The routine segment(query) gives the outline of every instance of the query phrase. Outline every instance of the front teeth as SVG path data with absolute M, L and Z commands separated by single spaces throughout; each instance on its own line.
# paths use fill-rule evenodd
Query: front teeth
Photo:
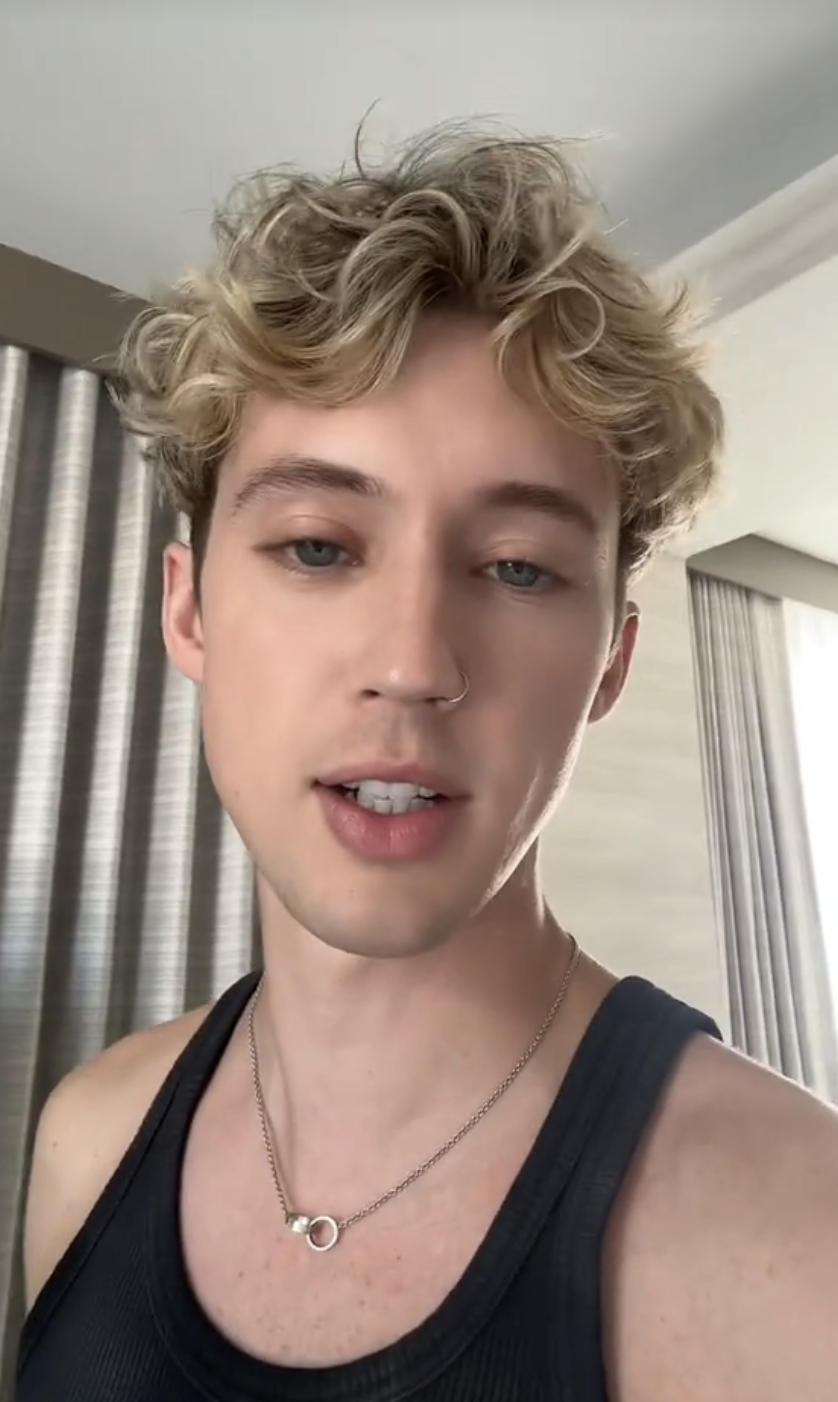
M 371 811 L 383 814 L 403 814 L 431 806 L 438 796 L 434 791 L 417 785 L 401 782 L 388 783 L 380 780 L 362 780 L 344 786 L 352 798 L 361 806 Z

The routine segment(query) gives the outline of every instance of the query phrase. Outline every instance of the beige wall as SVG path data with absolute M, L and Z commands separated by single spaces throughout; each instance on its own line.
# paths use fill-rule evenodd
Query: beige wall
M 712 897 L 692 666 L 685 562 L 663 557 L 637 590 L 643 618 L 640 645 L 629 687 L 615 715 L 590 731 L 570 792 L 542 840 L 542 870 L 548 899 L 558 918 L 576 933 L 591 954 L 618 973 L 640 973 L 714 1016 L 726 1027 L 725 994 Z

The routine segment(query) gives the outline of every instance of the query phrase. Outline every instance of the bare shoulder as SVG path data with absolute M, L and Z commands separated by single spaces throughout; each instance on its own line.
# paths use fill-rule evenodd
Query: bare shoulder
M 35 1139 L 24 1223 L 24 1261 L 27 1303 L 29 1308 L 77 1233 L 126 1152 L 169 1071 L 206 1016 L 209 1007 L 202 1007 L 167 1023 L 124 1038 L 66 1076 L 50 1094 L 41 1113 Z
M 681 1402 L 771 1402 L 793 1396 L 816 1402 L 834 1398 L 838 1363 L 838 1333 L 833 1324 L 838 1285 L 838 1113 L 791 1082 L 705 1037 L 690 1046 L 672 1081 L 625 1188 L 608 1235 L 605 1303 L 607 1350 L 615 1402 L 644 1402 L 651 1397 L 676 1397 Z

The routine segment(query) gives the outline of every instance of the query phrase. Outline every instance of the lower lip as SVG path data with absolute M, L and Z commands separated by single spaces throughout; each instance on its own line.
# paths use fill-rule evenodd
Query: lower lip
M 337 790 L 318 784 L 316 790 L 321 802 L 327 824 L 342 846 L 356 856 L 371 861 L 390 863 L 415 861 L 430 856 L 440 849 L 451 835 L 463 812 L 466 800 L 457 798 L 448 798 L 423 808 L 403 814 L 383 814 L 366 809 Z

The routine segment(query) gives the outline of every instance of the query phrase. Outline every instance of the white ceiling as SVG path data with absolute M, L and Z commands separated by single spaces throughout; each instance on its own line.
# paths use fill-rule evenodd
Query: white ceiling
M 530 132 L 603 135 L 607 140 L 590 158 L 616 216 L 628 221 L 624 237 L 653 261 L 669 257 L 831 155 L 838 146 L 838 4 L 831 0 L 596 0 L 256 0 L 67 0 L 0 0 L 0 240 L 140 294 L 202 252 L 210 208 L 240 173 L 283 160 L 330 167 L 347 156 L 355 125 L 372 104 L 371 138 L 402 136 L 446 117 L 496 113 Z
M 718 505 L 708 513 L 686 544 L 689 554 L 753 532 L 838 565 L 838 257 L 830 258 L 716 324 L 710 376 L 726 406 L 728 425 L 725 483 Z
M 0 240 L 141 295 L 204 252 L 210 210 L 237 176 L 278 160 L 329 168 L 349 155 L 355 124 L 374 103 L 368 129 L 372 143 L 390 142 L 444 118 L 494 114 L 529 132 L 604 137 L 587 157 L 626 243 L 656 264 L 699 242 L 838 152 L 838 2 L 831 0 L 650 0 L 423 0 L 239 0 L 239 8 L 214 0 L 0 0 Z M 731 417 L 727 494 L 687 546 L 693 551 L 754 531 L 838 563 L 838 430 L 833 421 L 838 363 L 838 258 L 742 308 L 721 324 L 715 377 Z

